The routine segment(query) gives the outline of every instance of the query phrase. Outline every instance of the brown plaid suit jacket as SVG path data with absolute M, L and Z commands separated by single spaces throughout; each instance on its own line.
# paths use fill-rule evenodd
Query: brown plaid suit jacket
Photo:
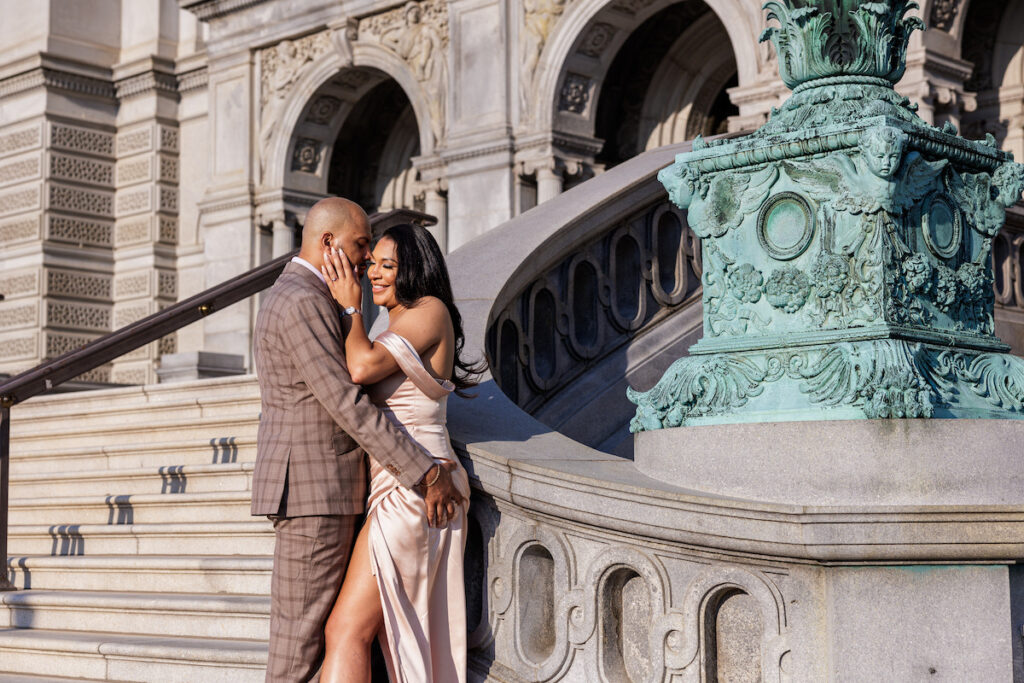
M 365 510 L 367 475 L 365 452 L 369 452 L 404 485 L 412 487 L 433 465 L 432 459 L 386 419 L 350 377 L 345 364 L 339 310 L 324 284 L 309 269 L 290 262 L 263 300 L 256 322 L 254 351 L 262 408 L 257 440 L 257 459 L 254 471 L 251 514 L 289 516 L 359 514 Z

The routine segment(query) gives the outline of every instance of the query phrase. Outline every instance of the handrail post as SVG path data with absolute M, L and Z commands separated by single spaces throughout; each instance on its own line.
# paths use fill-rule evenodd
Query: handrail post
M 0 557 L 2 561 L 3 571 L 0 575 L 0 591 L 7 591 L 16 590 L 9 577 L 8 536 L 9 465 L 10 455 L 10 427 L 11 411 L 10 406 L 6 404 L 6 397 L 0 397 Z

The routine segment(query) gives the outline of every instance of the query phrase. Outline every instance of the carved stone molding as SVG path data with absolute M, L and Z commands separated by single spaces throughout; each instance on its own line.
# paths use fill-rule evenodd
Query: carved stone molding
M 204 66 L 178 75 L 178 89 L 179 93 L 183 94 L 190 91 L 207 87 L 209 78 L 208 68 Z
M 0 80 L 0 97 L 8 97 L 32 89 L 42 87 L 65 90 L 82 94 L 111 98 L 115 96 L 114 86 L 110 81 L 47 67 L 37 67 L 29 71 Z
M 201 21 L 209 21 L 262 4 L 268 0 L 184 0 L 180 3 L 182 8 L 191 12 Z
M 163 93 L 177 95 L 178 91 L 178 80 L 174 74 L 155 70 L 150 70 L 143 73 L 133 75 L 115 82 L 114 87 L 118 99 L 126 99 L 131 97 L 153 93 Z

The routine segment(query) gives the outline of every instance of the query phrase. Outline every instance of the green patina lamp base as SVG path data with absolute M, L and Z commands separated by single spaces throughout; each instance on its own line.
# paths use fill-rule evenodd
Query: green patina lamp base
M 1024 188 L 1024 167 L 996 147 L 994 139 L 965 140 L 949 125 L 939 129 L 922 122 L 907 99 L 894 92 L 893 84 L 903 73 L 906 42 L 921 20 L 902 17 L 913 4 L 833 0 L 830 11 L 793 0 L 765 5 L 783 27 L 765 31 L 779 52 L 781 75 L 795 93 L 759 131 L 740 139 L 701 141 L 658 175 L 673 202 L 688 211 L 688 222 L 701 243 L 705 338 L 674 364 L 651 391 L 627 393 L 638 409 L 630 428 L 635 432 L 683 425 L 769 421 L 939 417 L 1024 418 L 1024 360 L 1007 354 L 1007 346 L 994 336 L 991 243 Z

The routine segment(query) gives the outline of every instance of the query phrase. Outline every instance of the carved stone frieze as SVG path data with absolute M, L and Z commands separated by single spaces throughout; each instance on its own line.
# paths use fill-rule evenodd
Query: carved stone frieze
M 62 333 L 58 333 L 47 331 L 45 334 L 45 356 L 48 358 L 55 358 L 71 351 L 76 350 L 94 339 L 93 335 L 79 335 Z
M 58 241 L 94 246 L 107 247 L 113 245 L 113 225 L 106 223 L 78 218 L 50 215 L 48 221 L 47 238 Z
M 93 304 L 75 303 L 59 301 L 47 301 L 46 306 L 46 326 L 51 327 L 105 332 L 110 331 L 111 318 L 109 306 Z
M 179 179 L 179 162 L 177 158 L 172 156 L 161 155 L 159 158 L 159 180 L 170 183 L 177 184 Z
M 270 142 L 281 121 L 292 87 L 301 78 L 309 64 L 332 49 L 330 34 L 326 30 L 294 40 L 285 40 L 272 47 L 262 50 L 259 55 L 260 71 L 260 113 L 259 140 L 261 171 L 266 178 L 266 165 L 270 152 Z
M 448 81 L 447 47 L 449 43 L 448 8 L 446 0 L 424 0 L 420 2 L 411 1 L 400 7 L 360 20 L 357 31 L 358 39 L 375 41 L 393 52 L 409 65 L 416 79 L 426 91 L 431 121 L 431 127 L 436 141 L 440 141 L 444 134 L 446 89 Z
M 0 294 L 3 294 L 7 300 L 26 295 L 37 294 L 39 290 L 39 278 L 37 272 L 28 272 L 28 273 L 9 275 L 0 277 Z
M 145 317 L 151 313 L 149 303 L 140 304 L 122 307 L 117 307 L 114 320 L 115 330 L 135 322 Z
M 37 124 L 29 128 L 0 135 L 0 156 L 4 156 L 15 153 L 35 148 L 41 146 L 41 125 Z
M 119 384 L 138 385 L 146 384 L 149 378 L 149 370 L 144 367 L 135 367 L 131 368 L 121 367 L 111 368 L 109 381 Z
M 114 296 L 119 300 L 147 296 L 151 294 L 151 278 L 149 273 L 141 273 L 116 277 L 114 281 Z
M 170 244 L 177 244 L 178 240 L 178 219 L 166 216 L 159 216 L 158 238 L 161 243 Z
M 178 210 L 178 191 L 176 187 L 168 187 L 161 184 L 158 188 L 158 210 L 175 214 Z
M 114 164 L 110 162 L 62 154 L 52 154 L 50 158 L 50 177 L 104 186 L 112 186 L 114 177 Z
M 41 160 L 38 155 L 33 157 L 7 163 L 0 166 L 0 184 L 8 184 L 40 178 Z
M 159 272 L 157 282 L 157 295 L 164 298 L 176 299 L 177 295 L 177 287 L 178 283 L 177 274 L 170 272 Z
M 180 135 L 177 128 L 165 125 L 158 125 L 159 135 L 159 150 L 169 152 L 179 152 L 179 145 Z
M 40 224 L 39 218 L 35 217 L 31 217 L 2 223 L 0 223 L 0 245 L 12 243 L 25 240 L 39 238 Z
M 30 187 L 0 194 L 0 215 L 16 213 L 28 210 L 40 208 L 40 192 L 38 187 Z
M 14 360 L 22 358 L 30 358 L 36 356 L 38 352 L 38 333 L 33 335 L 3 339 L 0 343 L 0 358 L 7 360 Z
M 29 327 L 37 327 L 39 320 L 39 307 L 37 303 L 33 302 L 28 304 L 22 304 L 14 306 L 10 305 L 0 308 L 0 329 L 7 330 Z
M 103 301 L 109 301 L 111 297 L 111 276 L 62 270 L 50 268 L 46 270 L 47 295 Z
M 151 238 L 151 220 L 148 216 L 140 218 L 124 221 L 118 221 L 116 228 L 116 238 L 115 242 L 118 247 L 147 241 Z
M 136 183 L 152 180 L 152 165 L 151 160 L 147 157 L 141 158 L 134 158 L 128 161 L 119 162 L 117 166 L 117 184 L 119 188 Z
M 119 192 L 117 198 L 117 214 L 120 216 L 152 210 L 152 189 L 148 186 L 144 186 L 139 189 Z
M 113 217 L 113 193 L 90 190 L 80 188 L 54 184 L 49 184 L 49 205 L 50 209 L 64 210 L 104 217 Z
M 55 123 L 51 124 L 50 141 L 50 147 L 74 151 L 84 152 L 102 156 L 113 156 L 115 136 L 111 133 L 75 126 Z
M 117 137 L 117 153 L 118 157 L 122 157 L 141 152 L 152 150 L 152 130 L 149 126 L 137 130 L 121 133 Z

